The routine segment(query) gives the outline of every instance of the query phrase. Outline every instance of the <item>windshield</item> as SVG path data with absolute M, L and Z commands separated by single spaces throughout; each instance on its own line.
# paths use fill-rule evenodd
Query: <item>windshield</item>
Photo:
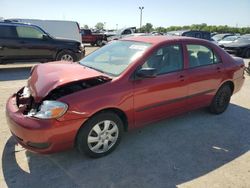
M 237 36 L 229 36 L 225 38 L 221 41 L 233 41 L 237 39 L 238 38 L 240 37 Z
M 81 59 L 80 64 L 91 68 L 96 70 L 107 74 L 113 76 L 119 76 L 133 61 L 142 56 L 142 55 L 145 51 L 151 44 L 147 43 L 131 41 L 114 41 L 110 43 L 99 49 L 87 56 L 82 60 Z

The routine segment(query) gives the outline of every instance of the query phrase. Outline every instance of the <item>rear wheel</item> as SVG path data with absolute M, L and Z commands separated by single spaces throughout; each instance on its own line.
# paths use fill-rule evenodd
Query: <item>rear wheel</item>
M 96 115 L 86 122 L 85 124 L 80 130 L 77 136 L 76 142 L 77 148 L 81 153 L 84 153 L 89 156 L 92 157 L 96 158 L 104 156 L 110 153 L 116 148 L 120 141 L 122 136 L 123 130 L 123 123 L 121 119 L 115 113 L 109 112 L 103 112 L 101 113 Z
M 232 91 L 229 85 L 223 85 L 217 92 L 213 99 L 213 100 L 209 108 L 211 113 L 217 114 L 221 114 L 222 113 L 226 110 L 230 102 L 231 97 L 232 93 Z
M 72 51 L 66 50 L 64 50 L 60 52 L 57 54 L 56 60 L 60 60 L 72 62 L 76 61 L 76 57 L 75 57 L 74 53 L 70 52 Z

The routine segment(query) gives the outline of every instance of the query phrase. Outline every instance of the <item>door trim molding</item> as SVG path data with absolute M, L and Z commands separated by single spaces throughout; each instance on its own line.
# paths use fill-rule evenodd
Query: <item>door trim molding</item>
M 170 104 L 178 102 L 184 100 L 194 97 L 204 95 L 215 91 L 215 89 L 212 89 L 208 90 L 201 92 L 190 95 L 183 97 L 173 99 L 164 101 L 162 102 L 156 103 L 158 104 L 151 105 L 141 108 L 135 110 L 135 112 L 140 112 L 151 109 L 156 107 L 160 107 L 161 106 Z

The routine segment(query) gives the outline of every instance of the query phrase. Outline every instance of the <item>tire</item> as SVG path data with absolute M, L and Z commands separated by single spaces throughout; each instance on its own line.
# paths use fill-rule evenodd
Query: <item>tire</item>
M 60 52 L 59 52 L 56 57 L 56 60 L 60 61 L 61 60 L 72 62 L 75 62 L 76 61 L 76 57 L 74 53 L 68 50 L 64 50 Z
M 79 131 L 79 132 L 76 139 L 76 146 L 80 153 L 83 153 L 90 157 L 97 158 L 102 157 L 112 152 L 117 147 L 120 142 L 123 132 L 123 123 L 119 116 L 114 113 L 110 112 L 103 112 L 94 116 L 87 121 Z M 105 127 L 105 123 L 106 125 L 108 127 Z
M 250 48 L 248 49 L 246 49 L 244 57 L 245 55 L 245 58 L 250 58 Z
M 209 108 L 210 112 L 214 114 L 220 114 L 224 112 L 227 108 L 230 102 L 231 97 L 232 93 L 232 91 L 229 85 L 223 85 L 217 92 L 213 99 L 213 100 Z
M 92 48 L 94 45 L 95 47 L 95 43 L 91 43 Z
M 97 40 L 96 43 L 96 45 L 100 47 L 100 45 L 101 47 L 103 43 L 102 40 Z

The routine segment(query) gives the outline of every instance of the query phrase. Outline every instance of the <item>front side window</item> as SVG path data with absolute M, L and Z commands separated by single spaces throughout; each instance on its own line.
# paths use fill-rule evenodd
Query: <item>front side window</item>
M 18 26 L 16 28 L 18 37 L 21 38 L 29 38 L 38 39 L 42 39 L 44 34 L 43 32 L 37 29 L 32 27 Z
M 126 30 L 121 34 L 124 35 L 132 34 L 131 30 Z
M 184 36 L 191 37 L 195 37 L 194 32 L 187 32 L 182 35 Z
M 211 37 L 210 33 L 208 33 L 204 32 L 203 35 L 203 39 L 205 39 L 210 40 L 211 38 Z
M 188 54 L 189 60 L 189 67 L 197 67 L 202 66 L 219 63 L 220 61 L 220 60 L 219 56 L 215 54 L 212 50 L 204 46 L 200 45 L 187 45 Z
M 167 46 L 160 48 L 153 53 L 148 60 L 144 63 L 142 67 L 145 68 L 155 68 L 156 70 L 158 75 L 176 71 L 184 69 L 183 68 L 183 64 L 182 47 L 179 45 L 169 45 L 171 46 Z
M 106 45 L 90 54 L 80 61 L 81 65 L 89 67 L 98 71 L 103 72 L 112 76 L 118 76 L 133 62 L 137 59 L 141 57 L 143 54 L 151 45 L 150 43 L 139 42 L 129 41 L 114 41 L 109 44 Z

